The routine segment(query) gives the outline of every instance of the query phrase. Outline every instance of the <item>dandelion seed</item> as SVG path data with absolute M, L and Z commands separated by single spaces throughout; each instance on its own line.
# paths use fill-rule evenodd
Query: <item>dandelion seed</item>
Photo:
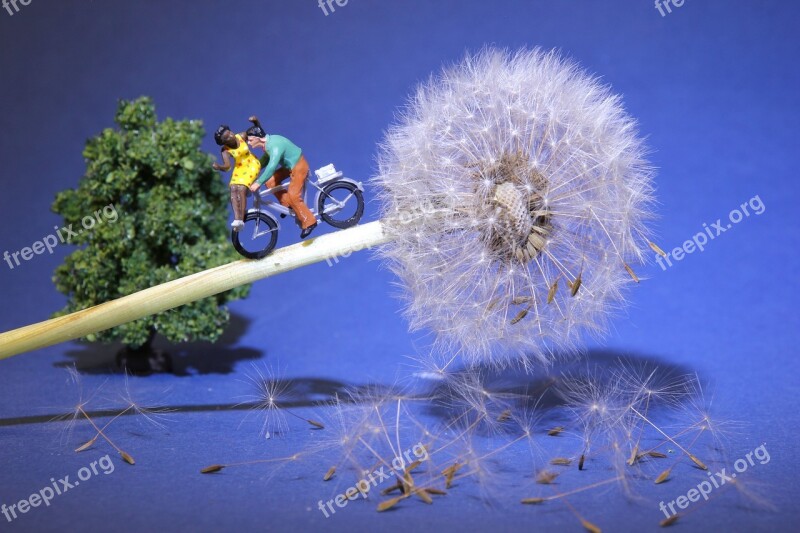
M 521 500 L 522 505 L 523 504 L 540 504 L 546 501 L 545 498 L 525 498 Z
M 658 254 L 663 257 L 667 257 L 667 255 L 661 248 L 651 241 L 648 241 L 648 244 L 652 250 Z
M 512 413 L 510 409 L 506 409 L 497 417 L 497 421 L 499 422 L 503 422 L 508 421 L 511 417 Z
M 637 283 L 641 282 L 640 281 L 638 277 L 630 266 L 626 263 L 624 263 L 625 268 L 628 273 L 633 280 Z
M 377 507 L 377 511 L 382 512 L 390 509 L 394 507 L 398 503 L 402 500 L 408 496 L 403 495 L 401 496 L 395 497 L 380 503 Z
M 334 475 L 336 471 L 336 466 L 332 466 L 326 473 L 323 478 L 323 481 L 329 481 Z
M 578 464 L 578 468 L 579 470 L 583 470 L 585 459 L 585 454 L 581 454 Z
M 381 493 L 383 495 L 387 495 L 398 490 L 403 491 L 403 484 L 400 480 L 393 485 L 389 487 L 382 490 Z
M 556 279 L 550 287 L 548 291 L 548 294 L 546 302 L 549 304 L 553 301 L 557 292 L 559 279 L 557 277 Z
M 528 315 L 530 308 L 531 307 L 529 307 L 522 310 L 511 320 L 511 324 L 516 324 L 518 323 Z
M 96 431 L 98 435 L 102 437 L 107 442 L 117 451 L 124 461 L 131 465 L 135 464 L 134 458 L 114 444 L 111 440 L 104 432 L 101 428 L 99 428 L 88 414 L 83 408 L 83 406 L 78 406 L 79 411 L 93 427 Z
M 638 446 L 634 446 L 634 447 L 631 452 L 631 454 L 627 462 L 628 465 L 631 466 L 635 463 L 639 456 L 638 452 L 639 450 Z
M 568 286 L 569 285 L 571 290 L 570 291 L 572 297 L 576 296 L 577 293 L 582 283 L 582 273 L 579 273 L 578 277 L 576 278 L 574 282 L 568 282 Z
M 668 480 L 669 477 L 671 472 L 671 468 L 665 470 L 655 479 L 654 483 L 656 484 L 660 484 Z
M 426 490 L 422 489 L 418 489 L 413 492 L 419 497 L 419 498 L 427 504 L 431 504 L 434 502 L 433 501 L 429 494 L 428 494 Z
M 131 455 L 126 452 L 119 450 L 119 454 L 125 462 L 131 465 L 134 465 L 135 463 L 134 459 Z
M 673 514 L 673 515 L 660 521 L 659 524 L 660 527 L 666 527 L 670 526 L 676 522 L 679 518 L 680 514 Z
M 97 436 L 96 436 L 91 439 L 82 445 L 75 449 L 75 452 L 80 452 L 85 450 L 89 448 L 96 442 L 97 438 Z
M 571 459 L 560 457 L 555 458 L 551 459 L 550 463 L 551 465 L 562 466 L 568 466 L 572 463 Z
M 200 472 L 203 474 L 213 473 L 218 472 L 224 469 L 226 467 L 223 465 L 216 464 L 218 465 L 213 465 L 203 468 Z
M 599 527 L 592 523 L 584 519 L 581 519 L 581 523 L 584 528 L 591 533 L 601 533 L 602 531 Z
M 561 426 L 559 426 L 548 430 L 547 434 L 550 436 L 557 436 L 561 434 L 564 430 L 565 428 Z
M 654 451 L 649 451 L 644 455 L 646 455 L 653 458 L 667 458 L 667 455 L 663 453 Z
M 425 491 L 430 494 L 437 495 L 446 495 L 447 493 L 446 491 L 434 488 L 426 488 Z
M 307 422 L 311 425 L 320 429 L 324 429 L 325 427 L 323 424 L 317 421 L 310 419 L 306 419 Z
M 442 473 L 444 475 L 446 484 L 446 489 L 451 488 L 455 474 L 465 465 L 457 462 L 451 466 L 445 469 Z
M 552 484 L 559 475 L 557 472 L 547 471 L 546 470 L 539 473 L 536 478 L 536 483 L 543 484 Z

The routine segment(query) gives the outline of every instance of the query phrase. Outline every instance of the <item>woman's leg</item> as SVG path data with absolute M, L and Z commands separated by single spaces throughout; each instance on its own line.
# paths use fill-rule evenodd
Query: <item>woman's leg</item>
M 243 220 L 246 212 L 246 204 L 247 186 L 233 184 L 230 186 L 231 198 L 231 204 L 234 215 L 234 220 L 232 224 L 232 229 L 237 232 L 240 231 L 244 224 Z

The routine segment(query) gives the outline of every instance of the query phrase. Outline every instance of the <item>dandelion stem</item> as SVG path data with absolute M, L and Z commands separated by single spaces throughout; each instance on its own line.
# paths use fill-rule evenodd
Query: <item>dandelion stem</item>
M 132 294 L 80 311 L 6 332 L 0 334 L 0 360 L 11 356 L 79 338 L 196 301 L 262 279 L 360 250 L 383 244 L 390 240 L 384 231 L 383 222 L 377 221 L 328 234 L 279 249 L 262 260 L 239 260 L 136 292 Z

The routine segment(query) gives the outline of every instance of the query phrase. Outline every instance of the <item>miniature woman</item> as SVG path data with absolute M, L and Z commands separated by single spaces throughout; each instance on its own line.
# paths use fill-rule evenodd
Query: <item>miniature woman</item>
M 212 165 L 215 170 L 225 172 L 231 168 L 231 156 L 235 163 L 235 165 L 230 182 L 231 204 L 234 215 L 234 220 L 231 224 L 233 231 L 239 232 L 244 225 L 244 217 L 246 209 L 246 199 L 249 186 L 258 178 L 261 167 L 260 161 L 249 150 L 247 140 L 247 133 L 234 134 L 227 125 L 221 125 L 214 134 L 214 139 L 217 145 L 221 146 L 221 156 L 223 160 L 223 166 L 216 163 Z
M 301 227 L 301 238 L 306 238 L 317 225 L 317 220 L 303 200 L 303 192 L 306 180 L 309 174 L 309 166 L 301 149 L 287 138 L 277 135 L 267 135 L 256 116 L 252 116 L 248 119 L 255 125 L 248 129 L 246 134 L 247 142 L 252 149 L 259 148 L 263 149 L 269 160 L 264 162 L 265 168 L 258 180 L 250 184 L 250 189 L 255 193 L 260 186 L 266 183 L 267 188 L 272 188 L 282 183 L 285 179 L 290 178 L 290 182 L 286 191 L 281 191 L 275 195 L 280 203 L 292 209 Z

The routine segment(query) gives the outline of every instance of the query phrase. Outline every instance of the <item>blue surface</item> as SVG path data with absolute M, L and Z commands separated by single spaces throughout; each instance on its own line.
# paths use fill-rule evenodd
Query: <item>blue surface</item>
M 729 457 L 738 458 L 766 441 L 772 461 L 748 474 L 777 511 L 749 511 L 731 502 L 713 501 L 676 526 L 679 530 L 796 531 L 799 492 L 793 448 L 798 424 L 798 254 L 796 153 L 800 7 L 787 1 L 689 1 L 663 18 L 649 0 L 621 2 L 351 1 L 326 17 L 314 1 L 68 2 L 34 0 L 12 17 L 0 9 L 0 159 L 0 251 L 16 251 L 47 235 L 60 220 L 48 210 L 56 191 L 75 186 L 84 168 L 81 153 L 85 140 L 110 125 L 118 98 L 152 95 L 161 117 L 202 118 L 209 129 L 221 122 L 241 123 L 255 111 L 267 128 L 298 141 L 317 167 L 332 161 L 350 176 L 366 180 L 372 173 L 376 143 L 413 87 L 443 66 L 484 45 L 557 47 L 612 85 L 647 136 L 658 169 L 659 245 L 670 250 L 758 194 L 766 207 L 665 271 L 654 264 L 640 271 L 647 279 L 631 293 L 631 306 L 602 345 L 614 354 L 656 361 L 696 373 L 714 384 L 714 412 L 746 423 L 730 441 Z M 237 409 L 194 409 L 190 406 L 231 406 L 253 391 L 244 380 L 253 362 L 278 366 L 284 375 L 317 387 L 407 381 L 418 349 L 401 318 L 390 275 L 362 253 L 331 267 L 319 264 L 256 284 L 249 299 L 231 304 L 234 321 L 223 343 L 175 348 L 178 375 L 130 379 L 131 393 L 180 409 L 168 417 L 166 429 L 139 427 L 133 416 L 114 422 L 113 432 L 138 459 L 132 468 L 114 457 L 116 469 L 9 523 L 0 517 L 0 529 L 12 531 L 188 529 L 352 530 L 519 530 L 533 527 L 581 530 L 564 506 L 537 510 L 514 503 L 526 494 L 513 493 L 491 508 L 475 498 L 447 498 L 381 515 L 359 501 L 326 521 L 315 504 L 335 491 L 317 481 L 328 465 L 298 460 L 280 470 L 249 468 L 230 475 L 200 476 L 197 469 L 216 462 L 291 455 L 321 438 L 293 419 L 285 439 L 263 439 L 258 420 Z M 40 421 L 71 408 L 76 399 L 62 367 L 76 362 L 88 392 L 106 383 L 94 403 L 111 407 L 124 378 L 108 370 L 115 348 L 68 343 L 0 361 L 0 502 L 10 504 L 111 451 L 105 444 L 79 455 L 70 451 L 92 433 L 82 424 L 67 438 L 63 423 Z M 49 279 L 69 249 L 62 247 L 11 270 L 0 262 L 0 331 L 43 320 L 65 303 Z M 574 501 L 581 513 L 611 531 L 654 530 L 662 515 L 652 502 L 637 505 L 612 491 Z M 296 301 L 314 306 L 313 320 L 297 320 Z M 667 492 L 674 497 L 692 485 L 678 481 Z M 326 408 L 298 406 L 307 417 Z M 375 219 L 376 205 L 371 204 L 365 219 Z M 205 148 L 217 152 L 209 135 Z

